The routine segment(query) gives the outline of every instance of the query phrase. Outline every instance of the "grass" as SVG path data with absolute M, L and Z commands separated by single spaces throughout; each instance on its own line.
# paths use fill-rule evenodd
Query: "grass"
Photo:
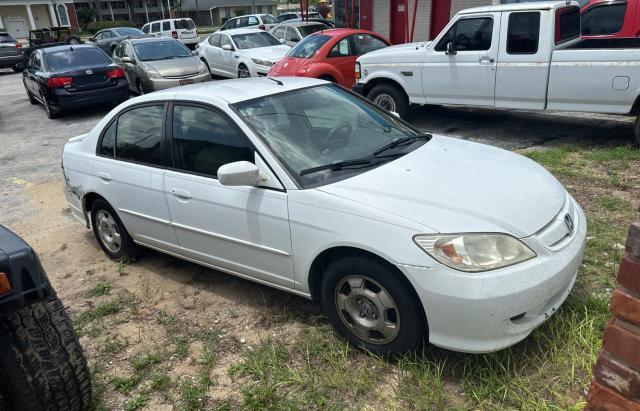
M 81 330 L 88 324 L 98 319 L 111 315 L 118 313 L 121 309 L 121 302 L 119 298 L 116 298 L 110 301 L 101 303 L 90 309 L 86 311 L 76 318 L 74 325 L 77 330 Z
M 124 406 L 124 410 L 127 411 L 133 411 L 137 410 L 142 407 L 148 402 L 149 398 L 147 394 L 141 394 L 139 395 L 133 399 L 126 402 Z
M 96 297 L 105 296 L 110 294 L 112 288 L 110 283 L 105 280 L 101 280 L 89 291 L 88 296 L 91 297 Z

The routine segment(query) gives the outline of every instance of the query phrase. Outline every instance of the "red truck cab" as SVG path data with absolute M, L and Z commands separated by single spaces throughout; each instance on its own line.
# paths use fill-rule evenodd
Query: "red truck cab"
M 636 37 L 640 36 L 640 12 L 638 0 L 589 0 L 581 9 L 582 36 L 586 38 L 604 38 L 627 37 Z

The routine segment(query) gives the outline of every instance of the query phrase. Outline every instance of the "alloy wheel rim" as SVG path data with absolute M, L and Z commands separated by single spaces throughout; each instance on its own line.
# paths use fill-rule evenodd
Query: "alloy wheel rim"
M 99 210 L 96 215 L 96 226 L 100 240 L 105 247 L 112 253 L 118 253 L 121 247 L 121 238 L 116 221 L 106 210 Z
M 249 73 L 248 69 L 244 68 L 240 68 L 239 71 L 239 77 L 242 78 L 248 78 L 250 77 L 250 73 Z
M 352 275 L 344 278 L 337 285 L 335 291 L 335 304 L 341 320 L 353 334 L 367 342 L 378 345 L 391 343 L 397 336 L 400 329 L 400 315 L 397 305 L 389 292 L 377 282 L 365 276 L 359 275 Z
M 395 112 L 396 110 L 396 104 L 394 98 L 387 94 L 381 94 L 377 96 L 376 96 L 374 100 L 374 104 L 375 104 L 379 107 L 384 109 L 390 112 Z

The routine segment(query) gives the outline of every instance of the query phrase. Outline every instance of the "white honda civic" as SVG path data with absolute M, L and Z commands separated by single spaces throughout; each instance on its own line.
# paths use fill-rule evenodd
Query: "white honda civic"
M 291 47 L 282 43 L 268 32 L 258 29 L 231 29 L 216 32 L 207 37 L 196 46 L 196 53 L 209 68 L 211 74 L 233 78 L 240 78 L 266 76 L 273 65 L 287 54 Z
M 93 231 L 103 251 L 114 260 L 131 259 L 140 245 L 318 301 L 339 333 L 355 345 L 382 355 L 412 351 L 425 342 L 453 350 L 476 353 L 500 350 L 523 339 L 557 310 L 572 289 L 583 254 L 586 226 L 583 210 L 551 174 L 528 158 L 490 146 L 424 133 L 339 86 L 309 78 L 265 78 L 211 82 L 162 91 L 131 99 L 114 109 L 89 133 L 73 138 L 64 146 L 63 163 L 65 194 L 74 215 Z

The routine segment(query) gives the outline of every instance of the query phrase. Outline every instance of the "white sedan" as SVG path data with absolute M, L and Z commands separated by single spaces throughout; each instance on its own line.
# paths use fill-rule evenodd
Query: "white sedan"
M 286 55 L 291 47 L 283 44 L 271 34 L 265 31 L 257 29 L 231 29 L 229 30 L 215 32 L 206 38 L 196 46 L 196 52 L 204 63 L 208 66 L 212 74 L 232 78 L 241 78 L 261 76 L 266 76 L 273 65 Z
M 265 78 L 206 83 L 160 91 L 126 101 L 111 112 L 87 134 L 73 138 L 64 146 L 63 167 L 66 197 L 74 216 L 93 231 L 102 250 L 114 260 L 128 260 L 143 246 L 321 302 L 336 330 L 354 344 L 380 354 L 403 353 L 420 347 L 425 341 L 453 350 L 477 353 L 499 350 L 520 341 L 558 309 L 574 284 L 585 246 L 586 220 L 580 207 L 557 180 L 540 165 L 520 155 L 486 145 L 424 133 L 337 85 L 310 78 Z

